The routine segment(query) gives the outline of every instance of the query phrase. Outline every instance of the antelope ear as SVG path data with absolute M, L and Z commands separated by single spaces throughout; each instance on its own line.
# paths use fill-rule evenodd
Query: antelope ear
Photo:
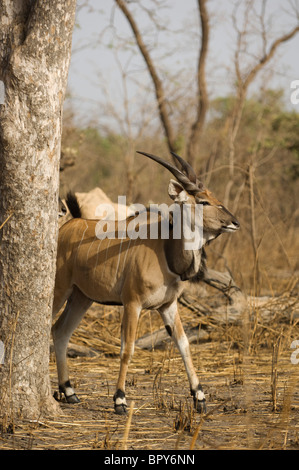
M 168 193 L 171 199 L 178 203 L 180 203 L 187 202 L 188 198 L 188 194 L 185 190 L 181 184 L 174 180 L 170 180 L 169 186 L 168 189 Z

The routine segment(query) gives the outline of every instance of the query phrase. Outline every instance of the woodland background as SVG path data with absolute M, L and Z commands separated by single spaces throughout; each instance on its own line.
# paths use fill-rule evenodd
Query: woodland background
M 50 362 L 39 360 L 48 357 L 49 342 L 43 339 L 47 326 L 48 297 L 45 293 L 49 282 L 40 283 L 41 272 L 51 277 L 52 251 L 46 243 L 44 228 L 56 228 L 46 220 L 56 220 L 57 182 L 52 173 L 41 192 L 36 153 L 44 164 L 50 148 L 60 149 L 60 107 L 47 105 L 56 102 L 62 71 L 66 69 L 69 43 L 66 38 L 65 16 L 75 9 L 75 2 L 53 1 L 52 10 L 44 7 L 44 2 L 9 3 L 16 20 L 14 32 L 19 43 L 20 57 L 32 59 L 38 73 L 39 90 L 53 94 L 38 102 L 26 61 L 21 62 L 24 80 L 14 81 L 10 91 L 19 107 L 9 100 L 10 143 L 18 158 L 14 159 L 16 184 L 5 187 L 0 199 L 15 210 L 1 230 L 8 240 L 2 255 L 12 296 L 3 281 L 0 316 L 8 310 L 6 380 L 0 400 L 0 449 L 98 449 L 102 450 L 297 449 L 299 445 L 298 328 L 299 217 L 298 202 L 299 156 L 299 93 L 290 86 L 299 77 L 299 0 L 100 0 L 78 0 L 67 98 L 64 105 L 60 174 L 60 194 L 63 198 L 68 191 L 87 192 L 98 186 L 116 203 L 118 195 L 127 195 L 127 202 L 168 202 L 169 172 L 135 153 L 141 150 L 171 159 L 169 150 L 173 150 L 191 162 L 200 178 L 241 222 L 239 233 L 222 235 L 207 248 L 208 268 L 229 272 L 245 296 L 237 290 L 234 303 L 213 287 L 188 283 L 179 301 L 180 314 L 191 344 L 192 355 L 208 400 L 208 413 L 204 416 L 194 413 L 182 360 L 169 338 L 157 341 L 162 323 L 157 311 L 142 311 L 138 327 L 136 348 L 127 379 L 131 420 L 115 415 L 112 398 L 119 363 L 122 308 L 93 304 L 72 336 L 68 351 L 69 374 L 82 403 L 72 407 L 60 399 L 58 415 L 53 417 L 42 414 L 47 369 L 51 391 L 58 390 L 55 357 L 50 344 Z M 44 210 L 50 188 L 52 219 L 36 219 L 36 208 Z M 28 16 L 39 33 L 23 38 Z M 56 68 L 49 87 L 47 60 L 39 60 L 36 50 Z M 33 261 L 40 265 L 42 252 L 49 264 L 36 270 Z M 20 159 L 30 169 L 20 177 Z M 58 46 L 60 61 L 51 53 L 53 43 Z M 9 164 L 13 160 L 8 150 L 3 156 Z M 57 134 L 51 130 L 52 123 L 59 123 Z M 3 57 L 14 64 L 14 53 Z M 52 119 L 38 120 L 52 111 Z M 33 193 L 31 175 L 37 174 L 35 184 Z M 45 29 L 56 20 L 57 28 Z M 27 191 L 19 196 L 19 186 Z M 24 411 L 25 398 L 30 406 Z M 12 172 L 6 171 L 8 182 Z M 12 405 L 18 409 L 15 417 Z
M 202 82 L 197 74 L 204 40 L 196 2 L 187 2 L 186 7 L 193 9 L 193 17 L 186 11 L 181 18 L 174 17 L 178 2 L 154 1 L 127 2 L 127 7 L 136 23 L 163 88 L 167 114 L 174 137 L 172 148 L 187 159 L 192 128 L 205 98 L 206 113 L 200 118 L 202 127 L 196 154 L 192 162 L 199 176 L 207 186 L 241 221 L 240 233 L 217 239 L 208 250 L 209 267 L 231 270 L 238 285 L 248 293 L 272 293 L 284 288 L 280 281 L 298 272 L 298 236 L 299 120 L 298 105 L 291 104 L 291 81 L 299 77 L 299 69 L 296 54 L 286 66 L 295 44 L 299 44 L 297 2 L 257 1 L 231 2 L 207 2 L 207 21 L 208 33 Z M 100 8 L 96 2 L 83 1 L 78 4 L 77 23 L 74 33 L 72 62 L 69 79 L 69 93 L 65 104 L 62 147 L 61 195 L 69 189 L 86 192 L 99 185 L 114 202 L 118 195 L 127 195 L 127 202 L 167 202 L 168 173 L 157 166 L 146 161 L 134 151 L 141 150 L 170 158 L 171 143 L 165 136 L 159 115 L 154 84 L 126 18 L 116 6 L 116 2 L 106 1 Z M 80 75 L 79 86 L 90 87 L 90 97 L 87 90 L 79 89 L 75 82 L 76 74 Z M 219 28 L 224 25 L 227 36 L 219 39 Z M 85 25 L 89 20 L 92 33 L 87 39 Z M 198 88 L 203 84 L 207 96 L 198 96 Z M 223 52 L 228 37 L 230 42 L 226 52 L 229 62 Z M 82 70 L 82 56 L 89 68 Z

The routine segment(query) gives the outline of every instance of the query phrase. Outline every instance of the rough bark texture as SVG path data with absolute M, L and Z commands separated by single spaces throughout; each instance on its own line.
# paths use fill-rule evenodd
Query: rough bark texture
M 51 395 L 48 366 L 52 302 L 55 272 L 58 223 L 57 211 L 58 203 L 59 169 L 62 107 L 66 85 L 76 4 L 75 0 L 54 0 L 50 2 L 39 0 L 0 0 L 0 80 L 5 84 L 5 104 L 0 106 L 0 226 L 11 215 L 0 231 L 0 340 L 5 344 L 5 357 L 0 369 L 0 415 L 9 417 L 18 413 L 30 418 L 36 418 L 42 413 L 55 411 L 56 407 Z

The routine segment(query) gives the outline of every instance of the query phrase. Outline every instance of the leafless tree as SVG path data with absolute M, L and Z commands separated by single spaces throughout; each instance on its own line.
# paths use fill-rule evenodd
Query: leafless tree
M 267 0 L 260 2 L 253 0 L 242 2 L 238 0 L 235 4 L 232 16 L 232 23 L 237 36 L 234 58 L 234 69 L 235 99 L 232 110 L 225 124 L 227 131 L 228 167 L 228 182 L 225 190 L 224 203 L 232 207 L 237 212 L 237 205 L 241 194 L 245 189 L 248 193 L 249 221 L 249 231 L 254 263 L 253 269 L 255 289 L 259 293 L 259 280 L 260 276 L 259 265 L 259 249 L 262 238 L 258 233 L 256 222 L 256 204 L 255 169 L 263 162 L 258 163 L 259 148 L 261 144 L 262 136 L 261 137 L 262 127 L 256 136 L 256 143 L 243 168 L 240 167 L 241 162 L 236 157 L 236 142 L 240 127 L 249 88 L 261 73 L 266 71 L 267 66 L 275 56 L 280 46 L 290 40 L 299 32 L 298 13 L 291 16 L 295 21 L 295 25 L 287 32 L 283 33 L 274 39 L 270 40 L 271 32 L 269 12 L 267 15 Z M 237 180 L 239 184 L 234 201 L 231 201 L 231 189 L 236 186 Z M 230 241 L 225 241 L 220 248 L 224 255 Z M 265 160 L 271 158 L 278 148 L 272 148 Z M 256 46 L 260 44 L 260 49 L 252 53 L 251 46 L 252 42 Z M 237 165 L 243 173 L 241 180 L 236 174 Z M 257 122 L 262 122 L 262 116 L 256 115 Z
M 195 99 L 196 111 L 196 117 L 190 129 L 186 152 L 187 152 L 186 158 L 192 166 L 195 166 L 195 159 L 198 154 L 199 143 L 208 107 L 208 98 L 205 74 L 205 64 L 208 50 L 209 32 L 209 18 L 206 4 L 208 0 L 198 0 L 198 8 L 202 33 L 197 72 L 197 95 Z M 164 131 L 166 138 L 168 147 L 171 152 L 179 152 L 178 144 L 173 125 L 170 118 L 165 87 L 158 73 L 149 51 L 143 39 L 137 23 L 125 0 L 114 0 L 125 16 L 129 23 L 133 33 L 140 52 L 144 59 L 153 84 L 158 107 L 159 115 Z
M 258 74 L 274 57 L 280 45 L 292 39 L 299 31 L 298 17 L 297 15 L 296 24 L 291 29 L 274 40 L 269 44 L 269 37 L 266 26 L 266 10 L 267 0 L 263 0 L 260 4 L 260 11 L 256 11 L 256 4 L 255 0 L 247 0 L 245 3 L 242 26 L 238 25 L 237 13 L 242 3 L 240 0 L 236 3 L 232 17 L 233 25 L 237 35 L 237 41 L 234 59 L 234 66 L 236 89 L 236 98 L 230 118 L 230 122 L 228 134 L 229 156 L 228 154 L 229 172 L 229 179 L 224 200 L 225 205 L 229 202 L 231 189 L 235 181 L 235 142 L 240 126 L 245 101 L 247 97 L 249 87 L 255 80 Z M 248 64 L 249 48 L 251 21 L 257 25 L 257 36 L 261 43 L 260 55 Z
M 136 151 L 139 142 L 144 135 L 156 111 L 153 105 L 143 98 L 143 103 L 138 102 L 138 109 L 137 113 L 133 102 L 140 100 L 139 92 L 132 98 L 129 90 L 131 77 L 130 68 L 130 64 L 135 56 L 135 53 L 130 54 L 128 59 L 124 65 L 120 58 L 120 50 L 116 45 L 113 49 L 113 53 L 116 65 L 119 72 L 120 81 L 118 83 L 119 94 L 122 105 L 120 107 L 117 99 L 117 106 L 111 96 L 105 73 L 100 72 L 99 78 L 101 85 L 102 92 L 104 95 L 104 102 L 101 106 L 102 111 L 106 118 L 112 118 L 121 132 L 121 134 L 125 139 L 123 146 L 123 156 L 126 172 L 126 194 L 127 202 L 131 203 L 135 202 L 136 190 L 136 182 L 141 172 L 142 168 L 138 168 L 138 172 L 134 170 L 134 164 Z M 141 86 L 141 94 L 145 96 L 145 89 Z M 141 84 L 137 83 L 137 89 L 139 90 Z M 108 134 L 110 129 L 108 126 Z M 106 130 L 104 124 L 103 128 Z

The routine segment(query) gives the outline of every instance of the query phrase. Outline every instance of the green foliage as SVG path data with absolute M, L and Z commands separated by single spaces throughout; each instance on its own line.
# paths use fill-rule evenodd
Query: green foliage
M 245 164 L 253 151 L 257 151 L 260 159 L 264 158 L 266 152 L 276 147 L 282 152 L 284 152 L 284 162 L 280 169 L 284 176 L 293 180 L 298 179 L 299 165 L 299 135 L 298 131 L 299 127 L 299 114 L 293 111 L 286 110 L 283 103 L 283 90 L 265 90 L 262 96 L 255 96 L 246 100 L 243 111 L 241 125 L 237 136 L 236 143 L 238 150 L 241 150 L 242 158 L 238 157 L 238 162 L 243 161 Z M 227 141 L 227 129 L 224 124 L 229 123 L 236 100 L 234 96 L 220 97 L 211 103 L 211 119 L 209 123 L 209 127 L 213 132 L 213 128 L 218 131 L 223 132 L 222 136 L 223 144 Z
M 291 180 L 297 180 L 299 177 L 299 136 L 298 132 L 299 126 L 299 115 L 293 111 L 291 112 L 286 112 L 284 111 L 279 114 L 272 124 L 273 131 L 277 134 L 277 137 L 282 148 L 284 148 L 288 150 L 292 158 L 289 164 L 284 170 L 289 174 Z

